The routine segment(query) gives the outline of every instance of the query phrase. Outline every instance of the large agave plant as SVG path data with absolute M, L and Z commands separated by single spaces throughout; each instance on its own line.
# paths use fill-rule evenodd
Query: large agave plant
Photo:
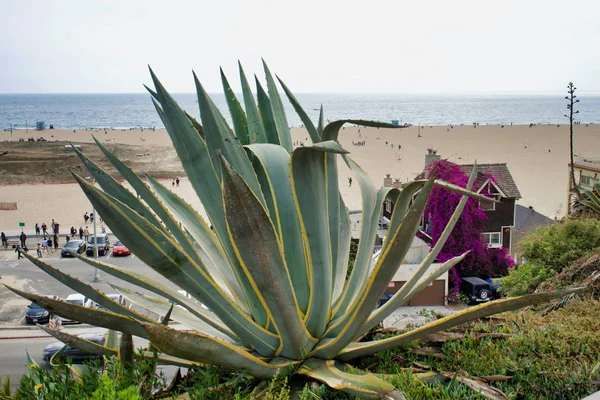
M 142 199 L 124 187 L 75 148 L 102 191 L 75 174 L 74 177 L 111 230 L 147 265 L 166 279 L 160 281 L 86 257 L 80 259 L 117 278 L 154 293 L 148 296 L 114 285 L 127 299 L 150 311 L 165 315 L 191 329 L 186 331 L 172 329 L 115 302 L 88 285 L 24 254 L 47 273 L 111 311 L 83 308 L 10 288 L 16 293 L 57 314 L 147 339 L 164 355 L 163 359 L 180 365 L 211 364 L 243 370 L 255 378 L 268 379 L 278 374 L 303 375 L 364 398 L 399 398 L 403 397 L 391 384 L 373 375 L 349 373 L 347 361 L 413 341 L 435 332 L 485 316 L 543 302 L 576 289 L 507 299 L 474 307 L 392 338 L 362 342 L 356 341 L 430 283 L 462 259 L 464 254 L 441 265 L 432 264 L 467 202 L 474 174 L 466 190 L 432 179 L 412 182 L 402 189 L 377 188 L 337 141 L 340 129 L 346 122 L 392 128 L 386 124 L 355 120 L 336 121 L 324 126 L 322 110 L 316 127 L 285 84 L 279 83 L 309 132 L 313 145 L 294 149 L 276 82 L 265 64 L 267 90 L 256 80 L 258 107 L 241 65 L 240 74 L 243 92 L 243 108 L 222 73 L 222 81 L 233 124 L 232 130 L 195 76 L 201 123 L 184 112 L 150 70 L 155 89 L 148 89 L 190 181 L 210 220 L 206 222 L 188 203 L 148 175 L 146 183 L 97 141 L 99 148 Z M 412 277 L 384 306 L 377 308 L 377 304 L 410 247 L 432 187 L 437 184 L 464 195 L 442 237 Z M 361 189 L 363 222 L 354 267 L 347 278 L 350 238 L 350 216 L 339 191 L 337 157 L 341 157 L 356 177 Z M 372 260 L 378 222 L 386 197 L 396 204 L 379 260 Z M 54 335 L 77 345 L 83 341 L 51 330 Z M 183 307 L 172 308 L 171 301 Z M 98 351 L 109 352 L 98 345 Z
M 600 214 L 600 183 L 595 183 L 593 189 L 591 190 L 581 187 L 579 188 L 582 194 L 582 200 L 579 202 L 586 207 Z

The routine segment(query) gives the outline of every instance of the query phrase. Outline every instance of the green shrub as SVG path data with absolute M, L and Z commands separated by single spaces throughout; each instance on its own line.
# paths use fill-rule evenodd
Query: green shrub
M 544 267 L 550 268 L 557 272 L 561 272 L 563 268 L 568 266 L 592 250 L 600 247 L 600 221 L 593 219 L 568 219 L 566 220 L 540 229 L 520 243 L 525 259 L 530 263 Z
M 501 284 L 502 290 L 510 296 L 519 296 L 533 293 L 540 284 L 556 274 L 554 270 L 548 267 L 542 267 L 529 262 L 513 268 L 512 268 L 507 276 L 501 278 Z

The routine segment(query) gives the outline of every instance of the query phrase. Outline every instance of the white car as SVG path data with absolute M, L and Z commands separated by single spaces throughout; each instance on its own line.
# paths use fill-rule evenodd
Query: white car
M 77 293 L 73 294 L 70 294 L 65 300 L 65 302 L 72 304 L 81 306 L 85 306 L 87 302 L 87 298 L 81 294 Z M 59 319 L 61 324 L 72 324 L 79 323 L 81 322 L 62 317 L 59 316 L 58 319 Z
M 127 306 L 131 309 L 131 304 L 128 304 L 123 296 L 119 294 L 106 294 L 106 296 L 110 298 L 112 300 L 122 305 Z M 107 309 L 94 301 L 90 299 L 88 299 L 85 305 L 87 307 L 94 308 L 102 310 L 107 310 Z

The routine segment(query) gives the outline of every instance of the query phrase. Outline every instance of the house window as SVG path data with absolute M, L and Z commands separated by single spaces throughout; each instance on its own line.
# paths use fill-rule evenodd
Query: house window
M 386 198 L 385 204 L 385 208 L 387 213 L 391 213 L 392 211 L 392 206 L 391 208 L 392 203 L 391 200 L 387 199 Z
M 502 246 L 501 237 L 501 233 L 499 232 L 493 232 L 489 233 L 483 233 L 484 238 L 485 237 L 488 247 L 500 247 Z
M 581 186 L 582 185 L 590 186 L 591 184 L 591 177 L 589 176 L 581 175 L 580 182 Z
M 486 211 L 495 210 L 495 205 L 496 203 L 490 200 L 480 200 L 479 202 L 479 206 L 481 210 Z

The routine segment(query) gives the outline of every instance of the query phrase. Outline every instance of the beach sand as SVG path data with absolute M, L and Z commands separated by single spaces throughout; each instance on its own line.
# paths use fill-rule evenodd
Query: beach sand
M 567 124 L 555 125 L 521 126 L 453 126 L 420 127 L 413 127 L 398 129 L 382 129 L 348 126 L 340 132 L 340 144 L 351 153 L 351 157 L 370 175 L 376 187 L 381 187 L 386 173 L 403 182 L 414 179 L 424 168 L 424 158 L 428 148 L 435 148 L 442 158 L 459 164 L 478 163 L 506 163 L 522 195 L 518 203 L 526 207 L 531 206 L 537 211 L 551 218 L 564 216 L 566 209 L 568 178 L 569 146 L 569 128 Z M 52 217 L 61 224 L 61 233 L 66 233 L 71 226 L 83 226 L 83 213 L 91 211 L 91 206 L 79 187 L 73 183 L 58 184 L 37 184 L 0 186 L 0 202 L 17 202 L 18 211 L 0 211 L 0 230 L 11 232 L 18 231 L 18 222 L 26 222 L 26 231 L 31 232 L 36 222 L 50 224 Z M 92 142 L 92 134 L 104 142 L 143 146 L 171 146 L 170 139 L 164 130 L 148 131 L 133 130 L 119 131 L 82 131 L 49 130 L 42 132 L 14 131 L 13 139 L 42 136 L 49 140 L 74 141 L 81 143 Z M 600 125 L 575 125 L 575 153 L 582 156 L 600 156 Z M 349 209 L 361 208 L 360 191 L 355 178 L 352 187 L 348 187 L 348 177 L 353 175 L 340 159 L 339 183 L 341 192 Z M 188 180 L 183 177 L 179 188 L 172 188 L 202 213 L 201 206 Z M 292 139 L 310 145 L 309 135 L 303 128 L 293 128 Z M 8 132 L 0 132 L 0 141 L 10 140 Z M 351 143 L 365 140 L 365 146 L 355 146 Z M 170 188 L 171 181 L 163 181 Z

